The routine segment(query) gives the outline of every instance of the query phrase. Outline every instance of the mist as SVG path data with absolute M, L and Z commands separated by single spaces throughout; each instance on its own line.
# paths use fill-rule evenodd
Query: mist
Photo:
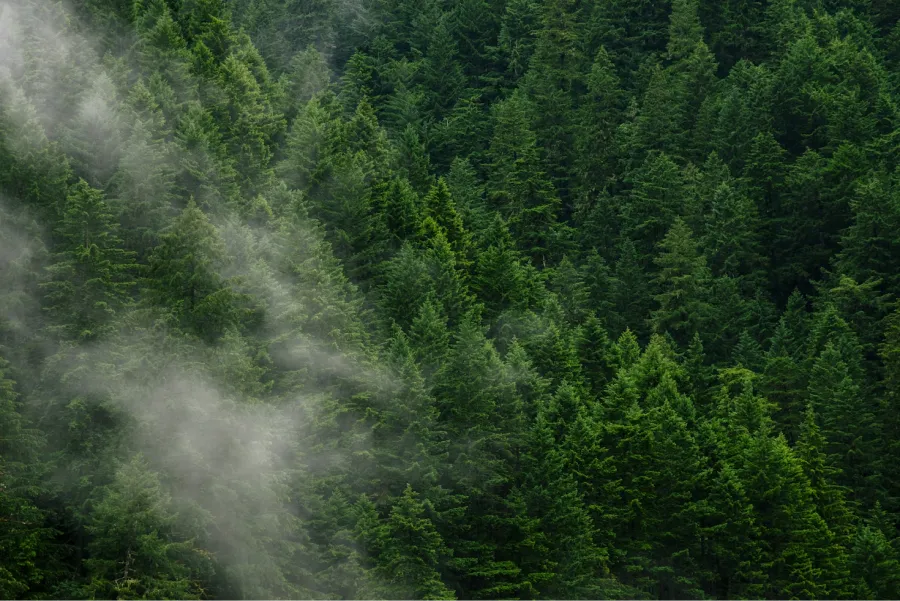
M 318 294 L 309 281 L 299 281 L 291 265 L 318 264 L 330 253 L 315 222 L 292 218 L 290 232 L 275 223 L 250 227 L 231 209 L 218 206 L 207 218 L 227 252 L 212 268 L 226 290 L 253 292 L 262 335 L 252 347 L 233 329 L 211 344 L 169 330 L 163 312 L 138 297 L 134 306 L 123 307 L 114 318 L 111 334 L 89 343 L 57 342 L 39 323 L 43 311 L 40 284 L 28 275 L 43 244 L 53 249 L 53 234 L 30 225 L 22 199 L 10 199 L 0 210 L 0 303 L 3 331 L 44 346 L 42 365 L 17 362 L 14 370 L 22 382 L 40 382 L 25 397 L 36 425 L 65 438 L 66 425 L 58 417 L 96 420 L 101 414 L 128 434 L 111 442 L 101 458 L 78 473 L 60 469 L 53 476 L 54 485 L 74 499 L 85 499 L 85 478 L 100 484 L 135 455 L 144 456 L 181 512 L 200 512 L 215 526 L 204 543 L 245 597 L 292 594 L 259 587 L 258 581 L 290 558 L 277 556 L 283 544 L 306 536 L 295 520 L 313 509 L 298 505 L 285 490 L 338 471 L 352 459 L 345 448 L 306 448 L 335 386 L 384 391 L 392 387 L 392 376 L 358 348 L 305 331 L 298 319 L 309 309 L 302 301 Z M 72 159 L 70 180 L 79 176 L 104 193 L 107 205 L 137 219 L 136 224 L 167 228 L 190 197 L 205 198 L 208 192 L 199 188 L 177 191 L 163 180 L 147 182 L 174 197 L 161 224 L 139 207 L 122 206 L 116 195 L 116 181 L 137 185 L 147 178 L 148 159 L 161 172 L 178 173 L 186 162 L 201 163 L 210 159 L 200 147 L 194 156 L 169 142 L 148 140 L 133 112 L 125 107 L 117 77 L 93 51 L 101 44 L 59 3 L 20 1 L 0 5 L 0 116 L 5 122 L 3 145 L 18 161 L 57 145 Z M 259 381 L 261 354 L 292 382 Z M 302 237 L 318 256 L 303 256 L 286 237 Z M 353 286 L 342 301 L 352 306 Z M 40 266 L 52 263 L 52 257 L 44 253 Z M 152 158 L 147 154 L 165 148 Z

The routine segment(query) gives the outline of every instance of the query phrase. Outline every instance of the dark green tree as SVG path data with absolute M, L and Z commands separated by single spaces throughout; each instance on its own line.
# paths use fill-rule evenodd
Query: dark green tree
M 654 282 L 657 293 L 654 298 L 658 307 L 651 313 L 651 323 L 654 331 L 659 333 L 670 332 L 681 345 L 687 346 L 695 332 L 702 332 L 703 325 L 709 318 L 709 308 L 706 291 L 706 282 L 709 277 L 705 257 L 700 253 L 688 227 L 679 217 L 673 225 L 660 245 L 661 252 L 655 261 L 660 270 Z
M 172 501 L 162 489 L 157 474 L 151 471 L 141 456 L 137 455 L 121 467 L 110 485 L 96 492 L 88 529 L 93 538 L 89 546 L 91 558 L 86 561 L 91 579 L 85 588 L 85 594 L 145 597 L 176 597 L 190 599 L 202 599 L 212 567 L 209 554 L 195 546 L 191 536 L 196 534 L 185 530 L 172 506 Z
M 134 254 L 123 249 L 112 214 L 100 191 L 89 186 L 83 179 L 71 188 L 67 197 L 64 212 L 56 233 L 59 240 L 59 252 L 54 254 L 54 263 L 47 268 L 49 281 L 44 283 L 46 308 L 54 321 L 52 328 L 67 339 L 75 341 L 88 341 L 102 337 L 113 328 L 113 320 L 129 302 L 134 282 Z

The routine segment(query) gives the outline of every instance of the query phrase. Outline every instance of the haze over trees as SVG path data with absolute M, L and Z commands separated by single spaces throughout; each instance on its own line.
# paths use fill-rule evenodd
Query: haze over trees
M 12 0 L 0 5 L 0 597 L 92 599 L 534 599 L 896 599 L 900 592 L 900 3 L 876 0 L 457 0 Z

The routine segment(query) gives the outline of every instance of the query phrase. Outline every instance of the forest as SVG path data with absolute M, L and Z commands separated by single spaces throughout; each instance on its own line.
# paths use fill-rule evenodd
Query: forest
M 0 5 L 0 599 L 898 599 L 900 586 L 900 1 L 882 0 L 4 0 Z

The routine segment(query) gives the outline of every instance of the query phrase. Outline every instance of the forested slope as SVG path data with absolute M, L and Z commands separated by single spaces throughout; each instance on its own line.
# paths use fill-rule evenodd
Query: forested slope
M 884 0 L 167 0 L 10 0 L 0 5 L 0 598 L 314 598 L 319 599 L 900 598 L 900 24 L 900 4 Z

